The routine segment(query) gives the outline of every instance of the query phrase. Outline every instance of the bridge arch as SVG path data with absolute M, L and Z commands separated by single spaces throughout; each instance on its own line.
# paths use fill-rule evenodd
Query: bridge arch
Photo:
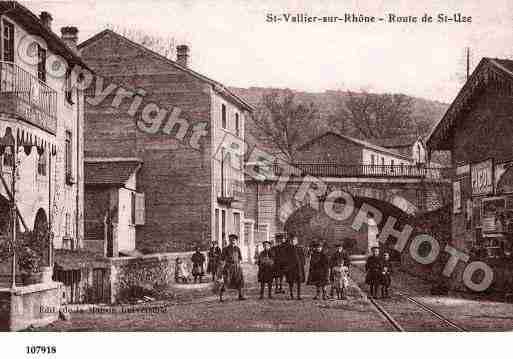
M 307 204 L 300 206 L 290 213 L 284 223 L 284 230 L 288 233 L 298 236 L 299 242 L 303 245 L 308 246 L 314 241 L 325 240 L 329 248 L 333 248 L 336 243 L 342 242 L 346 249 L 355 254 L 362 254 L 367 252 L 368 244 L 368 227 L 366 223 L 359 226 L 357 224 L 362 218 L 357 218 L 360 212 L 372 207 L 381 213 L 382 217 L 380 221 L 376 218 L 378 229 L 380 232 L 388 218 L 392 217 L 396 219 L 396 228 L 402 228 L 406 223 L 411 224 L 414 220 L 413 216 L 397 206 L 385 200 L 368 197 L 358 196 L 352 196 L 354 204 L 354 208 L 347 219 L 341 220 L 334 218 L 327 213 L 324 204 L 327 202 L 321 202 L 318 210 Z M 399 254 L 395 252 L 392 248 L 395 242 L 391 237 L 384 247 L 387 251 L 391 252 L 396 258 Z M 337 211 L 342 211 L 344 206 L 343 200 L 339 202 L 338 207 L 334 209 Z M 360 228 L 355 230 L 355 226 Z M 363 205 L 368 206 L 362 208 Z

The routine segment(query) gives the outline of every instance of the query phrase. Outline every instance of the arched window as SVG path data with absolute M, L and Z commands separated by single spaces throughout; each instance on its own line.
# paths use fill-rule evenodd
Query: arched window
M 13 165 L 14 160 L 12 151 L 11 147 L 6 147 L 3 158 L 3 165 L 7 167 L 12 167 Z
M 38 175 L 42 176 L 46 176 L 46 152 L 43 152 L 38 155 L 38 159 L 37 170 Z

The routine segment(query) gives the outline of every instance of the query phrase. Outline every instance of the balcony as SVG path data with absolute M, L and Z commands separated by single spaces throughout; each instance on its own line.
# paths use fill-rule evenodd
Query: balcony
M 217 197 L 218 203 L 223 205 L 230 206 L 235 202 L 243 202 L 244 198 L 244 185 L 243 181 L 233 180 L 227 180 L 223 181 L 219 181 L 215 182 L 215 189 Z
M 435 168 L 413 165 L 368 165 L 364 164 L 346 165 L 335 163 L 297 163 L 292 165 L 293 170 L 291 175 L 295 176 L 308 175 L 321 178 L 324 177 L 357 177 L 380 178 L 414 178 L 432 180 L 441 180 L 450 178 L 451 169 L 447 168 Z M 273 164 L 273 173 L 279 176 L 283 171 L 282 167 L 278 164 Z
M 57 92 L 49 87 L 35 76 L 13 63 L 0 61 L 0 112 L 7 113 L 44 130 L 55 135 L 57 126 Z

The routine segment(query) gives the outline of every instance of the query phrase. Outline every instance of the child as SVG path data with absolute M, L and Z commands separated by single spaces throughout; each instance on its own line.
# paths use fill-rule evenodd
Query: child
M 365 268 L 367 273 L 366 274 L 365 283 L 369 285 L 370 296 L 373 298 L 377 298 L 378 292 L 378 288 L 381 280 L 382 270 L 382 260 L 379 256 L 379 247 L 372 247 L 371 252 L 372 250 L 372 255 L 368 259 Z
M 183 283 L 187 283 L 189 280 L 189 273 L 187 267 L 187 263 L 183 262 L 181 258 L 177 258 L 175 262 L 175 281 L 178 283 L 182 282 Z
M 332 288 L 336 293 L 338 299 L 346 299 L 345 291 L 348 286 L 348 268 L 345 264 L 343 260 L 339 260 L 336 265 L 332 267 L 331 271 L 332 275 Z
M 264 299 L 264 288 L 267 284 L 268 290 L 268 296 L 270 300 L 272 297 L 272 285 L 274 277 L 274 261 L 270 247 L 270 242 L 264 240 L 263 245 L 264 249 L 259 253 L 257 261 L 258 267 L 258 281 L 260 284 L 260 299 Z
M 385 252 L 383 256 L 382 268 L 381 283 L 381 294 L 383 298 L 388 298 L 389 294 L 388 290 L 391 284 L 392 265 L 391 264 L 390 257 L 389 253 Z

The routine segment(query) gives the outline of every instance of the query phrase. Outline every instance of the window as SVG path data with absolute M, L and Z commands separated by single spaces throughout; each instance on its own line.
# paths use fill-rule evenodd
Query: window
M 65 97 L 66 101 L 70 104 L 72 104 L 74 103 L 72 97 L 72 77 L 71 68 L 68 68 L 66 72 L 65 85 Z
M 46 49 L 42 48 L 39 44 L 38 46 L 38 64 L 37 68 L 38 74 L 38 79 L 43 82 L 46 82 Z
M 225 129 L 226 129 L 227 125 L 226 112 L 226 105 L 224 104 L 222 104 L 222 109 L 221 107 L 222 113 L 222 128 Z
M 371 157 L 371 165 L 374 165 L 375 161 L 375 155 L 372 154 Z
M 37 170 L 38 175 L 42 176 L 46 176 L 46 157 L 45 152 L 43 152 L 39 155 L 38 159 Z
M 4 20 L 3 23 L 3 44 L 2 42 L 3 48 L 3 60 L 9 62 L 14 62 L 14 25 L 9 22 Z
M 131 224 L 134 225 L 136 221 L 136 196 L 135 192 L 130 192 L 131 216 Z
M 70 238 L 71 234 L 71 218 L 70 213 L 66 213 L 65 216 L 65 236 L 66 238 Z
M 385 160 L 383 156 L 381 159 L 381 165 L 384 166 L 385 164 Z
M 222 246 L 224 247 L 227 245 L 226 240 L 226 212 L 225 210 L 221 210 L 221 230 Z
M 72 174 L 72 135 L 70 131 L 66 131 L 65 146 L 65 170 L 66 182 L 67 184 L 71 184 L 73 183 Z
M 235 128 L 236 136 L 240 136 L 240 128 L 239 119 L 239 115 L 237 112 L 235 115 Z
M 7 167 L 12 167 L 14 162 L 14 159 L 11 147 L 6 147 L 3 158 L 3 165 Z

